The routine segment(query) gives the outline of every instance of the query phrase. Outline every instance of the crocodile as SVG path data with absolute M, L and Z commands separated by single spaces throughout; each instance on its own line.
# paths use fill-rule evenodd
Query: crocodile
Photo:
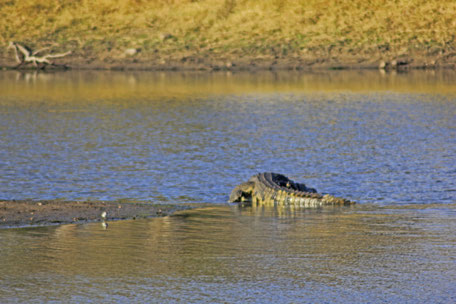
M 303 207 L 319 207 L 325 205 L 350 205 L 356 203 L 347 199 L 341 198 L 328 194 L 321 194 L 317 193 L 316 189 L 308 187 L 305 184 L 292 181 L 282 174 L 266 172 L 268 173 L 260 173 L 251 177 L 248 181 L 236 186 L 232 191 L 229 198 L 229 202 L 242 202 L 269 205 L 291 205 Z

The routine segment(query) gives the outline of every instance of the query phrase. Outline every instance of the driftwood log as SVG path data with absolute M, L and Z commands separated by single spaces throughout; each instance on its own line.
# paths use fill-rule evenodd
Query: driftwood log
M 66 56 L 72 53 L 69 51 L 64 53 L 54 54 L 49 54 L 38 56 L 38 54 L 44 51 L 49 49 L 49 47 L 42 48 L 35 51 L 32 50 L 26 46 L 15 42 L 10 42 L 8 48 L 9 49 L 13 49 L 15 53 L 15 58 L 18 63 L 18 65 L 14 68 L 18 68 L 25 64 L 32 63 L 35 67 L 39 67 L 44 68 L 49 65 L 57 66 L 53 63 L 48 59 L 54 58 L 58 58 Z

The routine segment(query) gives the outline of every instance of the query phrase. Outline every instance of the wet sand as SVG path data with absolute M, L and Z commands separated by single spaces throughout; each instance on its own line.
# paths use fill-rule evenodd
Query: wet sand
M 55 225 L 64 224 L 93 222 L 106 220 L 107 221 L 146 218 L 167 216 L 172 214 L 177 211 L 185 210 L 204 206 L 204 204 L 156 204 L 144 202 L 127 202 L 85 201 L 35 200 L 0 200 L 0 228 L 5 228 Z M 102 212 L 106 212 L 106 219 L 102 218 Z

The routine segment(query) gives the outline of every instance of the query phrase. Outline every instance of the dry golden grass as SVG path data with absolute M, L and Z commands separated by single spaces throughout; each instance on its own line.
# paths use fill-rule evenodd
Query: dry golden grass
M 55 42 L 61 48 L 70 47 L 82 53 L 108 53 L 112 56 L 120 56 L 125 48 L 133 47 L 142 49 L 143 54 L 164 54 L 180 56 L 198 54 L 209 54 L 223 57 L 237 55 L 260 56 L 302 56 L 321 53 L 350 54 L 370 54 L 374 52 L 390 52 L 396 54 L 403 54 L 417 50 L 428 53 L 455 49 L 456 21 L 456 0 L 369 0 L 215 0 L 96 0 L 0 0 L 0 46 L 6 47 L 10 40 L 41 46 Z

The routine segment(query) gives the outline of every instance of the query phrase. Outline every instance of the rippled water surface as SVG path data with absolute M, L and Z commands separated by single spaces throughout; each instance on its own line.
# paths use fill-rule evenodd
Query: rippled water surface
M 65 225 L 58 227 L 0 230 L 1 256 L 0 298 L 2 303 L 15 302 L 23 303 L 56 301 L 66 303 L 105 302 L 202 303 L 447 303 L 456 301 L 456 234 L 456 205 L 446 206 L 432 205 L 418 209 L 408 207 L 394 208 L 361 206 L 336 210 L 256 210 L 222 206 L 208 209 L 191 211 L 182 216 L 136 221 L 112 222 L 105 231 L 99 223 L 82 225 Z
M 456 236 L 456 74 L 447 72 L 419 72 L 404 74 L 381 74 L 377 72 L 335 72 L 311 74 L 273 73 L 249 74 L 186 74 L 79 72 L 48 74 L 5 72 L 0 74 L 0 199 L 137 199 L 155 202 L 215 202 L 219 207 L 193 211 L 174 217 L 142 221 L 112 222 L 106 231 L 98 224 L 0 230 L 0 302 L 56 301 L 61 302 L 247 302 L 290 302 L 433 302 L 450 303 L 456 301 Z M 279 172 L 319 190 L 359 202 L 354 208 L 307 210 L 241 208 L 225 205 L 230 189 L 262 170 Z

